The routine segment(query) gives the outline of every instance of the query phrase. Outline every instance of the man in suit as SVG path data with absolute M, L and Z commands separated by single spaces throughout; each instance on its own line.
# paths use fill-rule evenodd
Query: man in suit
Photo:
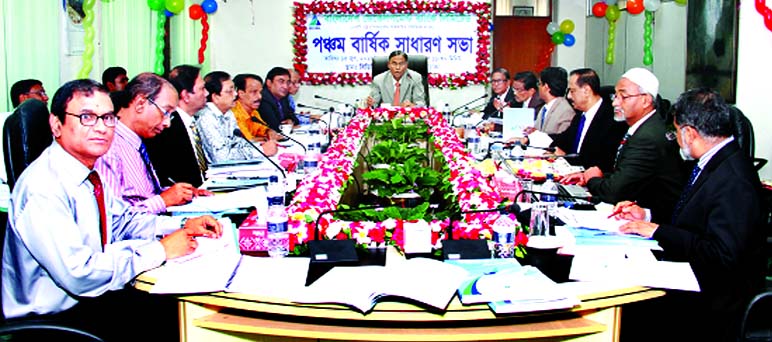
M 504 68 L 496 68 L 491 75 L 491 86 L 492 94 L 489 101 L 483 111 L 484 115 L 482 119 L 486 120 L 491 117 L 502 118 L 503 109 L 507 107 L 519 107 L 520 105 L 515 98 L 515 94 L 513 89 L 511 86 L 512 83 L 510 74 L 508 70 Z
M 426 106 L 425 94 L 421 75 L 414 71 L 408 69 L 408 55 L 400 50 L 396 50 L 390 53 L 388 61 L 388 66 L 389 70 L 373 77 L 370 94 L 366 100 L 368 107 L 379 106 L 383 103 L 391 104 L 392 106 L 413 107 L 415 106 L 420 107 Z
M 766 212 L 761 205 L 762 197 L 760 180 L 749 159 L 732 136 L 733 127 L 728 106 L 717 92 L 707 89 L 692 89 L 681 95 L 674 107 L 675 134 L 683 157 L 698 161 L 682 193 L 672 217 L 665 220 L 645 221 L 646 213 L 641 207 L 626 201 L 617 205 L 622 217 L 634 220 L 621 227 L 622 232 L 653 238 L 662 246 L 666 260 L 689 262 L 700 285 L 700 293 L 668 293 L 661 302 L 671 306 L 658 308 L 657 312 L 670 315 L 657 320 L 657 327 L 660 322 L 671 323 L 677 328 L 665 330 L 683 332 L 689 340 L 734 340 L 743 310 L 749 301 L 763 287 L 765 262 L 763 255 L 764 227 Z
M 615 203 L 625 200 L 636 201 L 641 205 L 652 209 L 652 214 L 655 219 L 669 218 L 673 211 L 683 183 L 681 175 L 682 161 L 678 155 L 678 147 L 675 142 L 666 138 L 666 124 L 656 113 L 655 104 L 659 83 L 655 75 L 643 68 L 634 68 L 627 71 L 617 83 L 613 102 L 615 119 L 619 121 L 624 120 L 629 127 L 618 149 L 615 165 L 612 172 L 604 173 L 599 167 L 591 167 L 583 172 L 569 176 L 564 181 L 568 183 L 577 182 L 581 185 L 586 185 L 592 195 L 607 203 Z
M 540 74 L 540 80 L 538 88 L 540 97 L 546 102 L 537 115 L 534 127 L 539 130 L 548 134 L 558 134 L 566 130 L 570 125 L 572 120 L 576 113 L 565 97 L 567 87 L 568 75 L 565 69 L 558 67 L 546 67 Z
M 520 103 L 522 108 L 530 108 L 534 109 L 534 121 L 536 118 L 536 113 L 539 111 L 545 102 L 540 98 L 538 89 L 537 88 L 538 80 L 535 74 L 530 71 L 516 73 L 513 79 L 512 85 L 515 95 L 516 101 Z
M 569 77 L 568 98 L 572 100 L 572 105 L 579 113 L 574 116 L 568 128 L 561 133 L 549 135 L 553 140 L 551 147 L 556 147 L 556 155 L 576 154 L 576 158 L 570 158 L 570 163 L 586 167 L 597 166 L 604 172 L 609 172 L 613 169 L 614 161 L 619 144 L 627 128 L 626 123 L 614 121 L 613 108 L 609 100 L 602 98 L 600 94 L 600 79 L 595 71 L 587 68 L 572 70 Z
M 172 69 L 167 78 L 181 96 L 169 127 L 153 138 L 145 140 L 148 153 L 162 186 L 169 186 L 173 185 L 172 181 L 188 183 L 196 187 L 200 187 L 204 180 L 204 174 L 208 167 L 207 161 L 195 123 L 196 119 L 193 115 L 205 106 L 208 93 L 204 86 L 204 82 L 200 75 L 200 67 L 188 65 L 181 65 Z
M 290 73 L 288 69 L 281 67 L 273 67 L 267 74 L 265 80 L 265 86 L 261 92 L 261 101 L 259 105 L 258 110 L 262 118 L 273 131 L 281 131 L 280 124 L 289 124 L 298 125 L 299 121 L 288 102 L 287 97 L 289 93 L 290 79 Z

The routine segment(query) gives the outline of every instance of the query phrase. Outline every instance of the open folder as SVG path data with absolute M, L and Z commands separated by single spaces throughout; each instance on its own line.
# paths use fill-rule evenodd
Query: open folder
M 504 140 L 519 137 L 525 137 L 524 132 L 525 128 L 534 126 L 533 116 L 534 117 L 534 108 L 504 108 L 503 113 L 503 123 L 502 136 Z

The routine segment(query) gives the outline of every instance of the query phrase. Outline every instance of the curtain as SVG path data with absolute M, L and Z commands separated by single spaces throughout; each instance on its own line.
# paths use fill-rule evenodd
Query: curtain
M 108 67 L 115 66 L 124 67 L 127 71 L 129 79 L 142 72 L 152 72 L 155 64 L 156 34 L 156 26 L 158 13 L 148 8 L 147 1 L 131 0 L 112 0 L 110 1 L 101 1 L 101 39 L 102 63 L 103 69 L 92 74 L 101 81 L 101 72 Z M 180 18 L 174 17 L 172 21 Z
M 202 68 L 201 72 L 202 78 L 209 70 L 209 66 L 210 52 L 212 44 L 211 39 L 211 31 L 205 54 L 205 60 L 203 65 L 199 65 L 198 60 L 198 52 L 200 45 L 202 27 L 201 20 L 192 20 L 188 15 L 187 6 L 186 9 L 170 21 L 170 43 L 171 47 L 170 55 L 171 67 L 183 64 L 197 65 Z M 211 16 L 208 21 L 211 25 Z

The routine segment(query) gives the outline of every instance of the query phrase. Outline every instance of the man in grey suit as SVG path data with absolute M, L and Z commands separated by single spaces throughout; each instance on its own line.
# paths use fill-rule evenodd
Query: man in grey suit
M 545 101 L 545 104 L 539 112 L 534 123 L 534 127 L 539 130 L 548 134 L 558 134 L 566 130 L 570 125 L 576 113 L 573 108 L 565 98 L 568 76 L 566 70 L 560 67 L 547 67 L 540 74 L 540 80 L 538 88 L 540 97 Z
M 426 106 L 425 94 L 422 81 L 422 76 L 418 73 L 408 69 L 408 55 L 398 49 L 389 54 L 388 65 L 389 71 L 374 76 L 371 86 L 371 92 L 367 99 L 367 106 L 379 106 L 383 103 L 390 104 L 393 106 L 412 107 L 416 106 L 421 107 Z

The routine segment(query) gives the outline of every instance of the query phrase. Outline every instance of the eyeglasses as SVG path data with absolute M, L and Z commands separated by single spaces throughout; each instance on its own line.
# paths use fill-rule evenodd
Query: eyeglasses
M 506 80 L 504 79 L 492 79 L 491 82 L 492 83 L 494 84 L 506 82 Z
M 41 96 L 47 96 L 46 92 L 43 90 L 39 91 L 30 91 L 25 94 L 35 94 Z
M 624 101 L 630 98 L 635 97 L 646 95 L 648 94 L 641 93 L 639 94 L 628 95 L 616 94 L 612 94 L 610 97 L 610 98 L 612 102 L 617 98 L 621 99 L 620 100 L 620 101 Z
M 152 104 L 162 113 L 165 119 L 169 119 L 174 111 L 174 109 L 168 110 L 169 111 L 164 111 L 156 102 L 151 99 L 152 98 L 147 97 L 146 99 Z
M 115 127 L 119 117 L 113 113 L 109 113 L 101 115 L 94 114 L 92 113 L 76 114 L 65 112 L 66 115 L 74 116 L 79 118 L 80 122 L 83 126 L 95 126 L 98 120 L 102 119 L 105 126 L 110 127 Z
M 523 88 L 514 88 L 513 86 L 513 91 L 517 93 L 524 92 L 527 90 Z

